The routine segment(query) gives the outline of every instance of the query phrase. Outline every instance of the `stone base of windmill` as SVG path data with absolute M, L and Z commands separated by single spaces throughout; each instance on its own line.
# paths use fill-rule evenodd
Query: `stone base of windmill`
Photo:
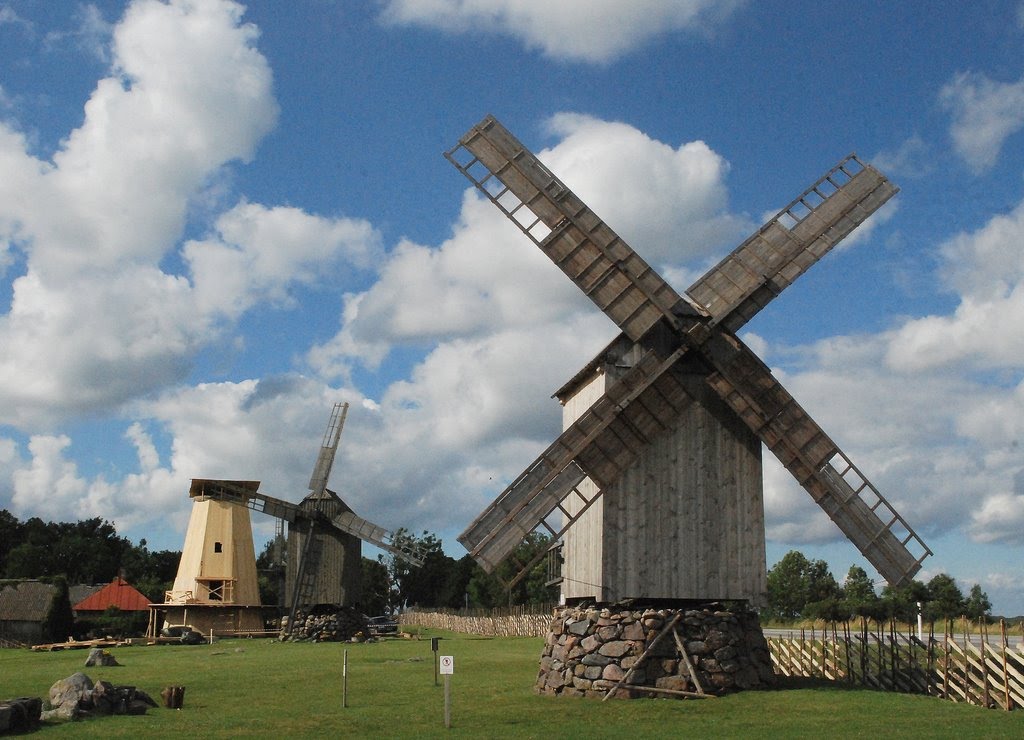
M 558 607 L 555 612 L 542 654 L 536 688 L 539 694 L 609 698 L 674 697 L 695 698 L 773 686 L 774 676 L 769 651 L 756 612 L 728 611 L 711 604 L 701 608 L 639 607 L 625 605 Z

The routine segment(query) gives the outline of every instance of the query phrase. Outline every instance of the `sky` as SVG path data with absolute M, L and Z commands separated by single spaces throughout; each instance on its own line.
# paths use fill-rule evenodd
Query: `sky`
M 434 532 L 454 558 L 465 554 L 455 537 L 560 431 L 560 407 L 550 396 L 618 332 L 615 327 L 441 156 L 469 127 L 493 113 L 680 292 L 849 151 L 876 165 L 902 189 L 893 201 L 744 327 L 741 336 L 935 551 L 918 577 L 950 573 L 965 591 L 978 582 L 1002 615 L 1024 614 L 1024 6 L 1021 2 L 757 3 L 740 0 L 512 0 L 102 1 L 0 0 L 0 505 L 20 518 L 66 521 L 99 516 L 152 549 L 180 549 L 190 508 L 190 478 L 259 479 L 266 494 L 301 500 L 334 402 L 351 404 L 330 484 L 358 514 L 388 528 Z M 873 570 L 769 453 L 764 455 L 769 565 L 792 548 L 828 561 L 840 581 L 852 564 Z M 273 521 L 252 515 L 258 546 L 273 534 Z

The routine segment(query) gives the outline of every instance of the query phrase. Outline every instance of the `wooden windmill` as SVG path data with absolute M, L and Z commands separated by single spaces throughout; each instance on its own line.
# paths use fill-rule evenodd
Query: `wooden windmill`
M 525 536 L 540 527 L 564 542 L 563 597 L 607 601 L 628 598 L 761 601 L 765 590 L 765 570 L 761 443 L 767 446 L 875 568 L 894 587 L 909 582 L 931 551 L 898 513 L 786 391 L 768 369 L 736 335 L 741 326 L 898 191 L 881 173 L 850 154 L 680 296 L 661 277 L 492 116 L 469 130 L 445 156 L 495 204 L 622 330 L 622 334 L 560 392 L 566 429 L 458 538 L 487 572 L 509 557 Z M 520 580 L 539 558 L 521 566 L 513 582 Z
M 289 624 L 293 624 L 296 609 L 321 604 L 355 605 L 360 596 L 361 570 L 361 542 L 367 542 L 416 565 L 422 564 L 424 558 L 417 545 L 397 539 L 394 533 L 358 516 L 327 486 L 348 408 L 348 403 L 334 405 L 309 484 L 309 494 L 298 504 L 260 493 L 258 481 L 193 479 L 189 495 L 197 502 L 229 511 L 248 525 L 248 509 L 264 513 L 288 524 L 288 554 L 286 570 L 286 605 L 289 609 Z M 252 563 L 252 579 L 255 584 L 255 568 L 250 530 L 248 549 Z M 183 576 L 179 567 L 179 577 L 183 583 L 190 580 L 189 575 Z M 201 562 L 204 558 L 190 556 L 188 562 Z M 182 563 L 184 567 L 187 553 L 183 552 Z

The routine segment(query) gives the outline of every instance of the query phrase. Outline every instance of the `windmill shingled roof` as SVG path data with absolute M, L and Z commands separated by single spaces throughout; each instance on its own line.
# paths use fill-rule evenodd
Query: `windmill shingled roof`
M 23 581 L 15 583 L 11 583 L 0 589 L 0 621 L 14 621 L 41 622 L 46 616 L 57 590 L 56 586 L 38 581 Z
M 101 588 L 81 601 L 73 605 L 73 610 L 77 612 L 84 611 L 103 611 L 112 605 L 122 611 L 148 611 L 149 605 L 149 599 L 144 595 L 121 578 L 117 577 L 109 584 Z

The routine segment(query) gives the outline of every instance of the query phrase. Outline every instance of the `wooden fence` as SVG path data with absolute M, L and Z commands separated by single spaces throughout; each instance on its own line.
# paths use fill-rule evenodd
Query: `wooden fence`
M 919 640 L 913 631 L 903 632 L 894 625 L 870 625 L 863 620 L 859 629 L 848 624 L 836 625 L 824 630 L 800 630 L 787 637 L 768 637 L 774 670 L 778 675 L 812 677 L 899 692 L 931 695 L 954 701 L 1007 710 L 1024 707 L 1024 643 L 1009 644 L 1004 623 L 1000 624 L 998 634 L 990 636 L 984 627 L 980 635 L 954 635 L 948 626 L 940 637 L 933 632 Z
M 860 625 L 834 624 L 824 629 L 796 629 L 788 636 L 767 638 L 774 669 L 777 675 L 808 677 L 860 685 L 881 690 L 928 695 L 1007 711 L 1024 707 L 1024 640 L 1015 636 L 1012 646 L 1003 621 L 993 635 L 984 624 L 979 635 L 954 634 L 949 622 L 940 636 L 932 630 L 920 640 L 907 628 L 862 620 Z M 544 637 L 548 632 L 554 605 L 531 605 L 496 609 L 408 611 L 400 616 L 400 623 L 486 636 Z
M 458 610 L 442 609 L 426 611 L 412 610 L 402 613 L 399 619 L 401 624 L 437 628 L 464 633 L 488 636 L 521 637 L 545 637 L 549 631 L 555 604 L 539 604 L 489 609 L 464 609 Z

